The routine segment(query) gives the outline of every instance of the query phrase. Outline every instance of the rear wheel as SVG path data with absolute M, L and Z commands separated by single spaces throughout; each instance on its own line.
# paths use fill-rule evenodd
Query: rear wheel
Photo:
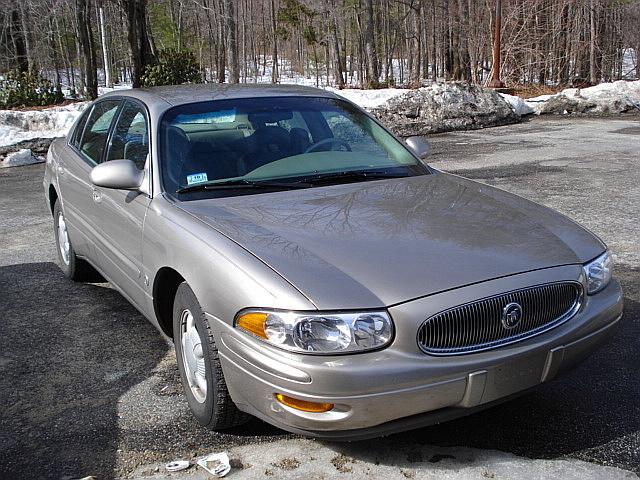
M 54 220 L 54 233 L 56 241 L 59 265 L 65 276 L 75 281 L 102 282 L 105 281 L 100 274 L 90 265 L 82 259 L 77 258 L 68 232 L 67 223 L 62 210 L 59 199 L 55 201 L 53 212 Z
M 173 334 L 179 371 L 189 407 L 200 424 L 214 430 L 219 430 L 233 427 L 249 421 L 250 416 L 237 409 L 230 396 L 224 378 L 214 338 L 211 329 L 193 292 L 185 281 L 178 288 L 174 302 L 173 315 Z

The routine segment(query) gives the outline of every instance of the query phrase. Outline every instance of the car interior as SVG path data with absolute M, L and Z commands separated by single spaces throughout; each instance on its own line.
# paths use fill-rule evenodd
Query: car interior
M 186 176 L 196 173 L 206 173 L 208 181 L 242 176 L 264 165 L 284 158 L 302 154 L 315 144 L 313 140 L 319 139 L 332 138 L 333 134 L 320 112 L 276 111 L 235 114 L 232 121 L 216 123 L 203 121 L 177 122 L 167 128 L 165 136 L 166 154 L 171 158 L 169 175 L 176 185 L 187 185 Z M 318 148 L 328 150 L 334 147 L 329 144 Z

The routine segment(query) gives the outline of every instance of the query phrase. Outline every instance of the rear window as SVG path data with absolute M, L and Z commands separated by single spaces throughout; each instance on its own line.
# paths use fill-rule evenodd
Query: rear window
M 70 141 L 70 144 L 79 149 L 80 140 L 89 115 L 92 108 L 88 108 L 83 112 L 72 133 Z

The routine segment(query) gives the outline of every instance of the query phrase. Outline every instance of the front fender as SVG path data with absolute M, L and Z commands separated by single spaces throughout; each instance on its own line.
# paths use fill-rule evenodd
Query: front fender
M 182 276 L 194 292 L 204 311 L 230 324 L 238 311 L 248 307 L 262 307 L 303 310 L 316 310 L 315 305 L 284 279 L 260 260 L 231 240 L 193 216 L 177 207 L 163 196 L 158 196 L 152 201 L 145 221 L 143 239 L 143 269 L 147 278 L 154 279 L 161 268 L 170 267 Z M 149 297 L 153 303 L 152 285 L 148 285 Z M 152 302 L 150 312 L 154 311 Z

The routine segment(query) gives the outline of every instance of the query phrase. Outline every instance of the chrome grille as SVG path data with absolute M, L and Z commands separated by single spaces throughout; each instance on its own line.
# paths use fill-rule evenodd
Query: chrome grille
M 417 338 L 420 349 L 426 353 L 436 355 L 457 355 L 495 348 L 532 337 L 557 326 L 571 318 L 579 309 L 582 297 L 582 285 L 576 282 L 563 282 L 535 286 L 510 292 L 461 305 L 439 313 L 427 319 L 419 328 Z M 511 303 L 518 303 L 522 309 L 519 323 L 510 328 L 503 324 L 503 309 Z

